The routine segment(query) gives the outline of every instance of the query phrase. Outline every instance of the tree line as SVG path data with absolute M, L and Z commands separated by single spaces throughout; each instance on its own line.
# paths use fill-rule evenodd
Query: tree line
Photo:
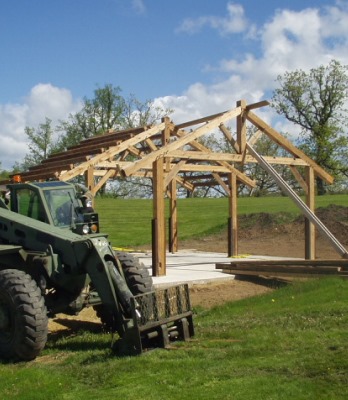
M 273 93 L 271 105 L 277 113 L 301 128 L 301 133 L 295 144 L 319 165 L 335 177 L 335 184 L 329 189 L 318 176 L 317 181 L 317 194 L 324 194 L 329 190 L 339 191 L 347 190 L 348 167 L 347 156 L 348 145 L 347 130 L 347 112 L 346 105 L 348 98 L 348 66 L 342 64 L 336 60 L 332 60 L 327 66 L 322 65 L 307 72 L 300 70 L 291 71 L 277 77 L 277 87 Z M 103 87 L 95 89 L 93 99 L 84 98 L 81 110 L 54 126 L 49 118 L 35 128 L 26 126 L 25 131 L 29 144 L 29 151 L 22 161 L 15 164 L 12 171 L 24 171 L 46 159 L 51 154 L 63 151 L 87 138 L 101 134 L 109 130 L 120 130 L 145 126 L 159 121 L 162 117 L 172 114 L 173 110 L 155 107 L 152 100 L 141 102 L 134 96 L 124 98 L 119 87 L 108 84 Z M 152 184 L 147 180 L 133 178 L 128 180 L 114 182 L 109 189 L 113 196 L 128 197 L 150 197 L 152 193 Z M 257 186 L 249 195 L 267 195 L 280 192 L 272 179 L 256 164 L 245 166 L 245 172 L 257 180 Z M 263 134 L 254 145 L 257 152 L 271 156 L 286 156 L 285 151 Z M 217 151 L 234 152 L 231 146 L 224 138 L 209 135 L 200 139 L 204 144 Z M 217 185 L 195 189 L 194 196 L 220 196 L 225 194 L 221 186 Z M 278 172 L 294 187 L 299 185 L 287 168 L 278 165 Z M 246 194 L 247 188 L 241 186 L 240 191 Z M 8 175 L 9 171 L 1 171 L 2 177 Z M 255 133 L 250 130 L 247 135 L 251 136 Z

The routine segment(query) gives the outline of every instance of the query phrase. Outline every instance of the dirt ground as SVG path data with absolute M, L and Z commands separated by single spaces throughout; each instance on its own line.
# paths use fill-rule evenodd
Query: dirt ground
M 266 213 L 255 216 L 241 218 L 239 234 L 238 255 L 263 255 L 293 257 L 304 257 L 304 221 L 302 217 L 292 223 L 279 225 L 279 218 Z M 249 280 L 236 279 L 221 283 L 210 283 L 203 285 L 195 285 L 190 288 L 190 293 L 192 305 L 208 308 L 221 304 L 228 301 L 233 301 L 247 297 L 260 295 L 275 289 L 275 285 L 268 280 L 257 279 Z M 348 207 L 332 206 L 325 209 L 317 209 L 317 215 L 325 225 L 346 248 L 348 248 Z M 217 235 L 209 236 L 196 240 L 189 240 L 180 243 L 180 249 L 192 249 L 216 252 L 227 252 L 226 231 Z M 51 332 L 74 328 L 78 326 L 83 329 L 82 323 L 98 322 L 92 309 L 85 309 L 76 317 L 70 317 L 58 315 L 56 319 L 50 321 L 49 328 Z M 341 257 L 322 236 L 317 235 L 316 252 L 316 257 L 322 259 L 336 259 Z M 247 218 L 252 218 L 252 225 L 248 224 Z
M 304 257 L 305 245 L 304 236 L 304 217 L 299 217 L 293 223 L 278 224 L 282 217 L 280 214 L 260 213 L 261 214 L 244 216 L 239 218 L 238 247 L 238 254 L 242 255 L 246 254 L 291 257 Z M 334 234 L 337 240 L 341 242 L 344 246 L 348 244 L 348 207 L 332 205 L 329 207 L 317 210 L 316 214 L 330 232 Z M 191 240 L 180 243 L 180 249 L 189 248 L 206 251 L 227 252 L 227 230 L 217 235 L 209 236 L 195 240 Z M 332 247 L 327 240 L 317 233 L 316 238 L 316 258 L 323 259 L 334 259 L 341 257 Z
M 247 281 L 235 279 L 237 280 L 230 280 L 218 283 L 209 283 L 190 286 L 190 299 L 193 307 L 200 306 L 205 308 L 209 308 L 226 302 L 259 295 L 274 290 L 274 285 L 268 281 L 263 280 Z M 78 316 L 68 316 L 63 314 L 59 314 L 49 322 L 49 331 L 55 334 L 59 332 L 68 330 L 75 331 L 81 329 L 98 328 L 93 326 L 95 323 L 99 323 L 99 319 L 97 318 L 93 309 L 89 308 L 81 311 Z

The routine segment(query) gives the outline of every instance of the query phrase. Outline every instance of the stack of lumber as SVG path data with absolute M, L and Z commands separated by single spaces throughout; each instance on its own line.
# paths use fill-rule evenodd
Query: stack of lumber
M 348 259 L 320 260 L 290 259 L 280 259 L 276 260 L 236 260 L 229 263 L 220 263 L 216 264 L 216 269 L 221 269 L 223 272 L 235 275 L 248 275 L 274 277 L 289 277 L 293 276 L 306 277 L 337 276 L 348 278 Z

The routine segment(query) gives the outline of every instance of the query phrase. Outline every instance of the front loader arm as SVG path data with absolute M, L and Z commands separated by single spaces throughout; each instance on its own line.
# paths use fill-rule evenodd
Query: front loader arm
M 129 289 L 123 276 L 119 270 L 111 248 L 106 238 L 92 238 L 93 248 L 86 263 L 86 270 L 92 281 L 93 285 L 97 290 L 104 306 L 108 307 L 114 317 L 116 328 L 121 337 L 115 344 L 114 349 L 120 355 L 131 355 L 140 354 L 145 348 L 158 347 L 168 347 L 171 340 L 185 340 L 191 337 L 194 333 L 191 308 L 188 289 L 188 285 L 180 285 L 141 294 L 133 296 Z
M 103 305 L 108 308 L 113 315 L 117 316 L 122 315 L 123 319 L 132 317 L 132 300 L 133 296 L 127 285 L 126 281 L 120 271 L 117 261 L 114 256 L 113 251 L 109 243 L 105 237 L 100 237 L 96 238 L 91 238 L 92 248 L 85 260 L 84 267 L 90 278 L 93 286 L 97 291 L 101 300 Z M 119 332 L 121 327 L 118 327 Z

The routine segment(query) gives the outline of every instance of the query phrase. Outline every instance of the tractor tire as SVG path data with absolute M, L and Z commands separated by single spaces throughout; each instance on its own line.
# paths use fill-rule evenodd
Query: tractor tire
M 144 264 L 139 261 L 136 257 L 129 253 L 123 252 L 115 252 L 116 258 L 120 261 L 125 278 L 128 286 L 133 295 L 147 293 L 153 290 L 153 283 L 152 278 Z
M 121 265 L 127 285 L 133 295 L 143 294 L 153 290 L 153 285 L 152 278 L 149 273 L 144 264 L 139 262 L 139 260 L 131 254 L 124 252 L 115 252 L 114 255 L 119 261 Z M 98 305 L 93 307 L 96 312 L 97 317 L 100 318 L 104 330 L 108 332 L 115 332 L 117 329 L 114 317 L 108 309 L 102 305 Z M 121 336 L 123 332 L 118 332 Z
M 41 292 L 36 283 L 31 276 L 20 270 L 12 269 L 0 270 L 0 358 L 15 360 L 30 361 L 37 357 L 46 344 L 48 332 L 48 320 L 46 307 Z

